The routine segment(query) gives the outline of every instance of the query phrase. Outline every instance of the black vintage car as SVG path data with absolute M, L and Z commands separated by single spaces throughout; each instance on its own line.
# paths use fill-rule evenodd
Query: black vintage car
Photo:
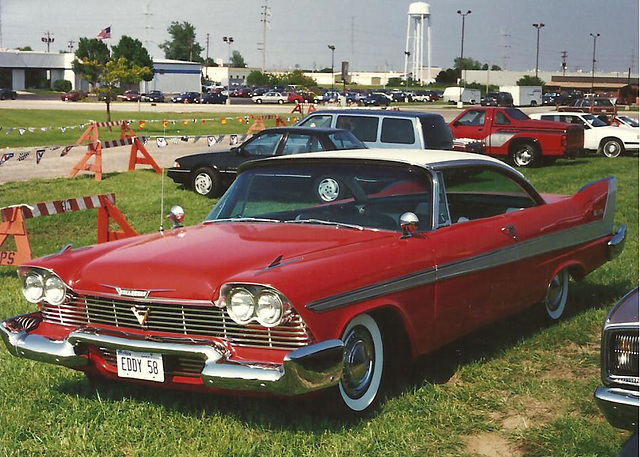
M 227 100 L 227 96 L 219 92 L 212 92 L 210 93 L 204 93 L 201 98 L 200 103 L 205 104 L 225 104 Z
M 159 90 L 152 90 L 147 93 L 142 95 L 142 101 L 147 102 L 159 102 L 161 103 L 165 101 L 165 97 L 163 92 Z
M 198 194 L 212 198 L 220 195 L 236 178 L 238 166 L 248 161 L 275 156 L 330 150 L 359 149 L 366 149 L 365 145 L 350 132 L 346 130 L 327 128 L 290 127 L 266 129 L 257 133 L 238 147 L 233 147 L 229 150 L 203 153 L 180 157 L 175 162 L 174 166 L 168 170 L 168 176 L 176 182 L 194 190 Z
M 17 97 L 17 93 L 11 89 L 4 88 L 0 88 L 0 100 L 10 99 L 15 100 Z
M 171 100 L 174 103 L 200 103 L 200 93 L 196 92 L 184 92 L 172 97 Z

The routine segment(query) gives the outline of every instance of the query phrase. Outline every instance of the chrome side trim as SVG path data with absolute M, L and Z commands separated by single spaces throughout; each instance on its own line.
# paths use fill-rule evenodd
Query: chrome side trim
M 616 191 L 615 180 L 609 179 L 609 191 L 603 218 L 599 220 L 573 228 L 552 233 L 538 238 L 516 243 L 508 247 L 458 261 L 441 265 L 413 274 L 396 278 L 351 291 L 318 300 L 307 304 L 306 308 L 316 312 L 323 312 L 408 289 L 426 285 L 439 281 L 493 268 L 568 247 L 572 247 L 604 237 L 612 233 Z

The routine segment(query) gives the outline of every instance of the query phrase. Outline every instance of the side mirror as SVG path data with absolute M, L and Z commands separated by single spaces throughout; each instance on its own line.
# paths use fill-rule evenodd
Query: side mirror
M 242 152 L 242 150 L 237 146 L 232 146 L 230 149 L 230 151 L 239 155 L 243 155 Z
M 184 211 L 182 207 L 177 205 L 172 207 L 167 217 L 171 221 L 172 225 L 172 229 L 184 227 L 182 223 L 184 221 L 185 215 Z
M 419 219 L 415 213 L 411 212 L 406 212 L 401 215 L 400 220 L 400 226 L 403 232 L 402 238 L 409 238 L 413 236 L 413 232 L 418 228 L 419 223 Z

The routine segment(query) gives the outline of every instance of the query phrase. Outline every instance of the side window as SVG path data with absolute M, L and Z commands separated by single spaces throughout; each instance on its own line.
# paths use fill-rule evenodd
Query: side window
M 371 116 L 351 116 L 346 115 L 337 117 L 336 128 L 345 129 L 351 131 L 359 140 L 367 142 L 373 142 L 377 141 L 378 125 L 379 118 Z
M 510 123 L 509 119 L 501 112 L 497 112 L 496 117 L 496 124 L 501 125 L 509 125 Z
M 260 135 L 253 139 L 242 147 L 244 153 L 251 156 L 271 156 L 275 155 L 277 146 L 283 134 L 278 133 L 270 133 L 268 134 Z
M 442 179 L 446 193 L 446 201 L 448 205 L 450 219 L 453 224 L 471 220 L 485 218 L 516 211 L 536 205 L 535 200 L 511 177 L 496 170 L 478 167 L 478 168 L 453 169 L 442 171 Z
M 290 133 L 287 139 L 283 149 L 282 154 L 285 155 L 309 152 L 322 150 L 322 148 L 318 149 L 318 142 L 316 137 L 314 136 L 298 134 L 292 134 Z M 311 147 L 314 146 L 314 149 Z
M 331 115 L 314 115 L 316 116 L 311 116 L 303 120 L 300 124 L 301 126 L 322 128 L 326 128 L 331 127 L 331 123 L 332 117 Z
M 407 119 L 383 118 L 381 134 L 381 142 L 385 143 L 408 144 L 415 144 L 415 137 L 413 124 L 411 120 Z
M 462 125 L 475 126 L 479 126 L 484 125 L 485 112 L 484 110 L 480 111 L 472 110 L 463 114 L 457 122 Z

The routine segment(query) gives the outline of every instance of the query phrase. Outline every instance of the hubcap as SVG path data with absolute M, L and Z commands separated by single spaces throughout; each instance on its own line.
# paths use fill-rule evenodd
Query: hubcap
M 559 274 L 553 278 L 550 284 L 547 292 L 546 301 L 547 308 L 551 311 L 556 311 L 561 304 L 564 287 L 563 282 Z
M 532 162 L 533 156 L 532 152 L 528 149 L 524 149 L 517 152 L 516 153 L 516 163 L 520 166 L 525 166 Z
M 195 179 L 194 184 L 195 189 L 198 194 L 205 195 L 211 190 L 212 186 L 212 181 L 209 175 L 205 173 L 202 173 L 197 175 Z
M 604 150 L 605 154 L 609 157 L 616 157 L 619 155 L 620 151 L 619 145 L 615 142 L 610 142 L 605 145 Z
M 331 178 L 325 178 L 319 183 L 318 188 L 318 193 L 321 199 L 326 202 L 331 202 L 337 199 L 339 195 L 340 189 L 339 183 L 335 179 Z
M 346 394 L 353 399 L 359 398 L 365 393 L 371 382 L 374 370 L 375 356 L 374 346 L 372 338 L 368 331 L 363 326 L 357 326 L 352 329 L 345 342 L 344 363 L 342 381 L 342 385 Z

